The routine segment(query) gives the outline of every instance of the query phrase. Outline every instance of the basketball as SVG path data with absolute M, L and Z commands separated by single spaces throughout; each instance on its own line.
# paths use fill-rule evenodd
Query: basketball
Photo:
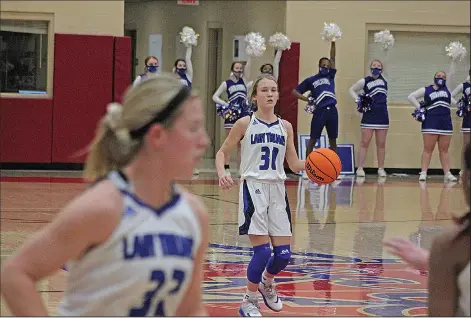
M 305 167 L 306 173 L 309 179 L 314 182 L 318 184 L 329 184 L 336 180 L 340 173 L 342 169 L 341 161 L 339 157 L 333 150 L 326 148 L 319 148 L 310 153 L 305 163 Z

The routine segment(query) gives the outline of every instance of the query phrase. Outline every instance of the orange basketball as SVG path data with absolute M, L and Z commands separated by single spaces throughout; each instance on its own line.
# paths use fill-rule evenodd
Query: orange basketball
M 310 180 L 318 184 L 329 184 L 336 180 L 340 174 L 342 167 L 341 161 L 338 155 L 334 151 L 327 148 L 319 148 L 310 153 L 305 163 L 305 167 L 306 173 Z

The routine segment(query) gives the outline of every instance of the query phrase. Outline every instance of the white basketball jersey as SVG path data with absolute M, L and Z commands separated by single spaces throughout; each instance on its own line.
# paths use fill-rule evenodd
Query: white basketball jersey
M 286 150 L 287 132 L 280 118 L 275 123 L 268 124 L 264 122 L 252 115 L 251 119 L 241 143 L 241 160 L 240 169 L 241 179 L 253 178 L 262 181 L 280 182 L 286 180 L 286 175 L 284 169 L 284 162 Z
M 121 221 L 108 240 L 103 244 L 92 249 L 80 260 L 71 262 L 66 266 L 69 273 L 68 285 L 57 311 L 57 316 L 174 316 L 181 302 L 191 281 L 194 264 L 194 257 L 201 240 L 201 231 L 199 219 L 183 195 L 177 192 L 170 202 L 159 210 L 151 208 L 134 196 L 130 185 L 116 172 L 112 172 L 108 177 L 122 193 L 124 198 L 124 207 Z

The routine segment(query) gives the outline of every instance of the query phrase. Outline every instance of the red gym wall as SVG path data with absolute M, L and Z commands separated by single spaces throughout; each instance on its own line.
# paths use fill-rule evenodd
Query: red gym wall
M 294 141 L 296 149 L 298 149 L 297 127 L 298 119 L 298 99 L 291 94 L 298 84 L 299 73 L 300 43 L 295 43 L 293 42 L 290 49 L 283 52 L 280 62 L 279 69 L 279 86 L 280 94 L 279 107 L 277 111 L 280 116 L 292 124 L 294 133 Z M 285 160 L 285 168 L 289 168 Z
M 131 64 L 131 39 L 126 37 L 62 34 L 55 34 L 54 71 L 53 99 L 0 98 L 0 161 L 6 163 L 84 163 L 85 156 L 74 157 L 75 153 L 88 145 L 94 135 L 97 122 L 105 112 L 107 103 L 120 100 L 126 88 L 130 84 Z

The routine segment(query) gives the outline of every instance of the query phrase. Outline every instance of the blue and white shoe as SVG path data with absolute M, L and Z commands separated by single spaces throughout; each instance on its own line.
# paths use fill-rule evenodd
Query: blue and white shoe
M 274 283 L 270 284 L 265 284 L 263 281 L 266 280 L 262 276 L 262 280 L 259 285 L 258 289 L 262 296 L 265 304 L 267 307 L 273 311 L 278 312 L 282 310 L 282 303 L 280 299 L 277 294 Z

